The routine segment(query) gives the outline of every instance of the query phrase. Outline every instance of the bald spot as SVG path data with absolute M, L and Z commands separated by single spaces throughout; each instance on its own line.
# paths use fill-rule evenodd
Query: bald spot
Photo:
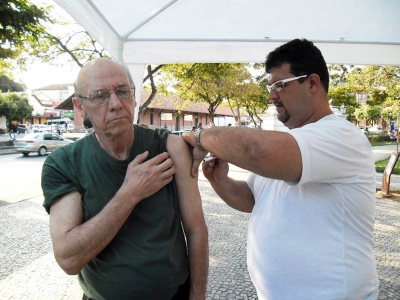
M 91 61 L 84 65 L 79 72 L 76 80 L 74 85 L 75 89 L 75 93 L 78 95 L 82 95 L 82 93 L 87 93 L 88 87 L 87 88 L 88 82 L 87 78 L 93 78 L 97 74 L 101 76 L 105 73 L 103 71 L 114 69 L 119 69 L 126 73 L 128 77 L 131 84 L 133 85 L 133 81 L 127 67 L 117 62 L 107 58 L 98 58 Z

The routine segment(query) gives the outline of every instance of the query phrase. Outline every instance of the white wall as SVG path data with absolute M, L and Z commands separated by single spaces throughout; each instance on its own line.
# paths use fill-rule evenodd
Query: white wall
M 0 129 L 2 129 L 6 130 L 6 118 L 2 116 L 1 118 L 0 116 Z
M 215 126 L 226 126 L 230 123 L 233 127 L 235 124 L 235 119 L 234 117 L 222 116 L 214 117 L 214 122 Z

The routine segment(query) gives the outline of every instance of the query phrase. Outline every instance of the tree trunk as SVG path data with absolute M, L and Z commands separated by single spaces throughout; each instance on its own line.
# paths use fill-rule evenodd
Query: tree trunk
M 138 116 L 137 124 L 141 123 L 140 122 L 141 117 L 145 112 L 152 101 L 155 97 L 157 92 L 157 89 L 155 85 L 154 80 L 153 74 L 154 74 L 160 70 L 164 65 L 159 65 L 153 70 L 151 69 L 151 65 L 148 65 L 147 68 L 148 73 L 146 77 L 143 80 L 143 84 L 146 80 L 150 80 L 151 89 L 152 89 L 150 96 L 148 98 L 139 109 Z

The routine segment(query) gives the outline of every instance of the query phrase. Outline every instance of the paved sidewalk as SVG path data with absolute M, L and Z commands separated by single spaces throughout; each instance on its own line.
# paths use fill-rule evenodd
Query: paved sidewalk
M 43 196 L 5 206 L 0 208 L 0 299 L 15 300 L 76 300 L 81 299 L 81 291 L 75 276 L 69 276 L 62 272 L 54 260 L 49 233 L 48 222 L 48 217 L 41 205 Z M 257 299 L 257 295 L 247 272 L 246 253 L 247 228 L 250 214 L 241 213 L 230 208 L 217 196 L 200 172 L 199 181 L 199 188 L 201 192 L 206 221 L 209 230 L 210 264 L 209 281 L 207 291 L 207 300 L 216 299 L 234 300 L 239 299 Z M 383 199 L 377 198 L 377 213 L 375 230 L 377 269 L 380 282 L 380 289 L 379 300 L 400 300 L 400 203 L 389 199 Z M 230 175 L 235 178 L 246 180 L 248 172 L 232 166 Z

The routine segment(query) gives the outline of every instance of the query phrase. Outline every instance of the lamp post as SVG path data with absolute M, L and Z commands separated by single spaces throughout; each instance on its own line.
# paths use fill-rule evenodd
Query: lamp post
M 340 108 L 340 110 L 342 117 L 346 118 L 347 120 L 347 113 L 346 115 L 347 111 L 347 105 L 346 107 L 343 103 Z

